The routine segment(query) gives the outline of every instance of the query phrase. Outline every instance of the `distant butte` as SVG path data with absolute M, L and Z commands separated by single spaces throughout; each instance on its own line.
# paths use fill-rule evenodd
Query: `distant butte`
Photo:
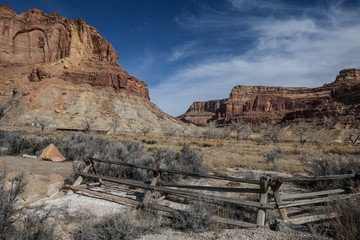
M 329 127 L 360 127 L 360 69 L 351 68 L 340 71 L 334 82 L 315 88 L 290 88 L 276 87 L 254 86 L 245 86 L 239 85 L 234 87 L 231 92 L 229 98 L 220 100 L 213 100 L 201 102 L 194 102 L 186 112 L 178 118 L 185 122 L 192 123 L 203 127 L 208 122 L 215 121 L 220 124 L 227 124 L 236 119 L 241 119 L 249 123 L 257 125 L 263 123 L 269 123 L 273 124 L 277 123 L 307 121 L 322 125 L 326 120 L 326 123 Z

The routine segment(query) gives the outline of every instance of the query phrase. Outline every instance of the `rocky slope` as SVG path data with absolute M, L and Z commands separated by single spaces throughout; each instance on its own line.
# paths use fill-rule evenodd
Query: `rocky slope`
M 179 125 L 179 121 L 167 115 L 150 102 L 147 84 L 132 76 L 118 64 L 118 54 L 109 42 L 99 34 L 97 30 L 81 19 L 74 20 L 61 17 L 56 13 L 52 14 L 46 14 L 39 10 L 33 9 L 18 15 L 9 7 L 0 4 L 0 72 L 0 103 L 3 109 L 4 116 L 0 119 L 3 124 L 32 124 L 37 121 L 45 121 L 52 127 L 80 127 L 90 119 L 95 128 L 108 129 L 110 124 L 116 121 L 121 129 L 139 129 L 145 126 L 155 131 L 160 131 L 161 125 Z
M 349 125 L 355 127 L 360 125 L 360 69 L 347 69 L 341 70 L 335 81 L 318 88 L 292 88 L 272 87 L 256 86 L 252 87 L 239 85 L 233 88 L 228 99 L 220 100 L 213 100 L 205 102 L 194 102 L 190 107 L 187 112 L 179 117 L 183 122 L 189 122 L 199 125 L 204 125 L 209 121 L 216 121 L 220 123 L 228 123 L 235 119 L 242 119 L 247 122 L 255 124 L 266 123 L 276 123 L 294 121 L 305 121 L 312 122 L 330 127 L 343 127 Z

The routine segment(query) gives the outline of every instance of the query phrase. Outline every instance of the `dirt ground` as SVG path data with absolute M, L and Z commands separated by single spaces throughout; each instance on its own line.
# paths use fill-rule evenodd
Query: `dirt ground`
M 41 160 L 40 158 L 35 159 L 33 158 L 24 157 L 4 156 L 0 156 L 0 172 L 5 172 L 22 171 L 25 173 L 29 173 L 37 175 L 47 176 L 54 173 L 62 176 L 65 178 L 69 177 L 72 173 L 72 162 L 53 162 Z

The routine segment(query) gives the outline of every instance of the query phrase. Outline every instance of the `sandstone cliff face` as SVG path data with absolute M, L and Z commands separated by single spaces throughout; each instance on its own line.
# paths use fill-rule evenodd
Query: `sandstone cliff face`
M 253 124 L 268 123 L 277 123 L 289 121 L 298 121 L 302 120 L 320 122 L 326 118 L 331 126 L 339 125 L 343 126 L 348 125 L 358 125 L 360 122 L 358 116 L 360 112 L 360 69 L 346 69 L 341 71 L 334 82 L 317 88 L 292 88 L 270 87 L 257 86 L 251 87 L 238 85 L 233 88 L 228 99 L 222 100 L 222 104 L 214 108 L 210 111 L 205 107 L 209 102 L 195 102 L 184 115 L 181 116 L 181 120 L 199 125 L 204 125 L 209 121 L 216 121 L 220 123 L 227 123 L 235 119 L 239 118 Z
M 44 63 L 53 62 L 66 57 L 73 56 L 85 56 L 99 61 L 112 62 L 117 62 L 118 56 L 113 47 L 93 28 L 80 19 L 76 20 L 62 18 L 56 13 L 48 15 L 37 9 L 31 9 L 27 12 L 18 15 L 11 9 L 4 5 L 0 5 L 0 28 L 3 32 L 0 36 L 0 60 L 4 62 L 34 64 L 35 63 Z
M 57 14 L 46 14 L 36 9 L 31 9 L 27 12 L 17 15 L 13 10 L 6 6 L 0 4 L 0 106 L 6 106 L 5 116 L 0 116 L 0 123 L 4 124 L 25 126 L 34 125 L 38 122 L 46 122 L 49 128 L 82 128 L 85 121 L 90 121 L 94 129 L 113 130 L 112 126 L 116 123 L 119 132 L 140 133 L 142 128 L 147 127 L 151 132 L 158 133 L 162 131 L 163 126 L 181 128 L 181 122 L 164 113 L 149 101 L 149 95 L 147 84 L 132 76 L 117 63 L 118 55 L 110 43 L 93 28 L 82 20 L 65 19 Z
M 27 12 L 17 15 L 13 10 L 6 6 L 0 4 L 0 63 L 13 65 L 20 64 L 27 65 L 57 63 L 62 64 L 59 60 L 64 59 L 69 59 L 70 65 L 64 66 L 65 70 L 52 75 L 61 77 L 62 79 L 79 83 L 85 83 L 96 86 L 109 86 L 118 90 L 123 89 L 149 99 L 147 84 L 137 79 L 129 74 L 121 68 L 117 61 L 119 57 L 115 50 L 110 43 L 98 33 L 96 29 L 90 26 L 81 19 L 74 20 L 61 17 L 56 13 L 52 14 L 46 14 L 37 9 L 31 9 Z M 33 81 L 40 81 L 41 77 L 34 75 L 34 71 L 38 73 L 39 69 L 32 69 L 29 73 L 29 79 Z M 83 63 L 80 69 L 79 62 Z
M 219 118 L 223 118 L 224 117 L 223 112 L 224 114 L 226 106 L 225 104 L 227 100 L 228 99 L 224 99 L 220 100 L 214 100 L 203 102 L 196 102 L 192 104 L 186 113 L 178 117 L 178 118 L 184 122 L 189 123 L 190 123 L 201 126 L 205 125 L 208 120 L 215 120 Z

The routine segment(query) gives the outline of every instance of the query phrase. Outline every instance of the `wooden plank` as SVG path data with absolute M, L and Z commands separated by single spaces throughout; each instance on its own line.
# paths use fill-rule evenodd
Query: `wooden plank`
M 182 188 L 198 190 L 214 191 L 219 192 L 229 192 L 248 193 L 260 193 L 260 191 L 259 189 L 251 188 L 239 188 L 223 187 L 205 186 L 184 185 L 170 184 L 163 184 L 164 187 L 169 187 Z
M 354 193 L 356 194 L 351 194 L 334 196 L 330 196 L 321 198 L 309 199 L 305 200 L 289 201 L 284 201 L 280 206 L 279 204 L 278 208 L 287 208 L 291 207 L 309 205 L 319 203 L 331 202 L 332 201 L 341 199 L 350 198 L 356 195 L 359 195 L 359 193 Z
M 82 184 L 76 186 L 81 187 L 92 187 L 101 185 L 103 183 L 97 182 L 94 183 Z
M 141 206 L 144 204 L 143 203 L 117 196 L 101 193 L 91 190 L 79 187 L 72 186 L 70 185 L 66 185 L 66 187 L 71 189 L 75 191 L 79 191 L 82 192 L 98 197 L 115 202 L 122 204 L 125 204 L 131 206 Z M 258 227 L 258 225 L 241 221 L 230 219 L 223 218 L 215 216 L 210 217 L 211 221 L 229 225 L 237 226 L 245 228 L 254 228 Z M 151 205 L 154 209 L 174 214 L 177 210 L 164 206 L 158 204 L 154 204 L 152 203 Z
M 247 200 L 243 200 L 224 197 L 209 195 L 201 194 L 193 192 L 189 192 L 181 190 L 170 189 L 168 188 L 156 186 L 152 186 L 138 182 L 134 181 L 130 181 L 126 179 L 119 179 L 111 177 L 104 176 L 78 172 L 77 174 L 84 176 L 95 178 L 100 178 L 107 181 L 112 182 L 118 183 L 130 186 L 135 187 L 153 190 L 160 191 L 178 196 L 182 196 L 203 201 L 211 202 L 215 202 L 219 201 L 227 203 L 231 203 L 240 205 L 244 206 L 253 207 L 264 209 L 274 209 L 276 205 L 268 203 L 261 203 Z
M 129 199 L 117 196 L 106 194 L 83 188 L 83 187 L 74 186 L 70 185 L 66 185 L 64 186 L 74 191 L 80 191 L 98 197 L 108 200 L 116 202 L 127 205 L 132 205 L 139 206 L 141 203 L 134 200 Z
M 206 178 L 224 180 L 236 182 L 239 182 L 258 185 L 259 181 L 258 180 L 239 178 L 231 177 L 215 175 L 201 174 L 182 171 L 172 170 L 159 168 L 158 171 L 163 172 L 177 174 L 195 177 L 199 177 Z M 139 165 L 132 164 L 121 162 L 105 160 L 94 158 L 89 158 L 95 161 L 101 162 L 105 163 L 118 165 L 136 168 L 144 169 L 149 170 L 153 170 L 153 168 Z
M 79 191 L 82 192 L 98 197 L 115 202 L 131 206 L 143 206 L 143 203 L 138 201 L 118 196 L 110 195 L 111 194 L 106 194 L 91 190 L 79 187 L 77 187 L 69 185 L 65 185 L 65 187 L 69 188 L 75 191 Z M 177 211 L 173 209 L 168 207 L 157 204 L 151 204 L 151 205 L 154 209 L 166 212 L 173 213 Z
M 83 176 L 80 175 L 77 179 L 73 184 L 73 186 L 76 186 L 81 184 L 83 180 Z M 91 165 L 87 165 L 83 170 L 84 173 L 90 172 L 89 171 L 91 167 Z
M 278 191 L 275 191 L 273 192 L 274 196 L 275 202 L 277 206 L 277 207 L 283 203 L 282 200 L 282 199 Z M 279 212 L 282 220 L 287 221 L 289 220 L 287 213 L 288 212 L 284 209 L 279 209 Z
M 268 191 L 268 178 L 266 177 L 261 177 L 260 180 L 260 196 L 259 203 L 261 204 L 265 204 L 267 203 Z M 265 224 L 266 211 L 263 209 L 258 209 L 257 216 L 257 225 L 262 226 L 266 225 Z
M 151 190 L 147 190 L 145 194 L 143 199 L 143 203 L 147 203 L 149 202 L 152 195 L 152 191 Z M 150 185 L 151 186 L 156 186 L 157 181 L 158 183 L 159 177 L 161 175 L 154 177 Z
M 317 197 L 321 196 L 328 195 L 338 194 L 345 193 L 345 190 L 341 189 L 335 189 L 333 190 L 322 191 L 307 193 L 303 193 L 288 195 L 281 195 L 281 199 L 284 200 L 296 199 L 307 198 Z
M 341 175 L 336 175 L 318 176 L 313 176 L 295 177 L 287 177 L 289 178 L 284 177 L 283 180 L 285 182 L 289 182 L 308 181 L 318 181 L 331 180 L 350 179 L 354 178 L 355 176 L 355 174 L 345 174 Z
M 215 223 L 220 223 L 230 225 L 246 228 L 255 228 L 260 227 L 259 225 L 252 223 L 245 222 L 236 220 L 223 218 L 215 216 L 211 216 L 213 217 L 210 217 L 211 221 Z
M 319 221 L 328 219 L 335 218 L 339 216 L 340 216 L 340 214 L 335 212 L 328 214 L 323 214 L 310 216 L 302 217 L 294 219 L 290 219 L 289 221 L 293 224 L 302 224 Z

